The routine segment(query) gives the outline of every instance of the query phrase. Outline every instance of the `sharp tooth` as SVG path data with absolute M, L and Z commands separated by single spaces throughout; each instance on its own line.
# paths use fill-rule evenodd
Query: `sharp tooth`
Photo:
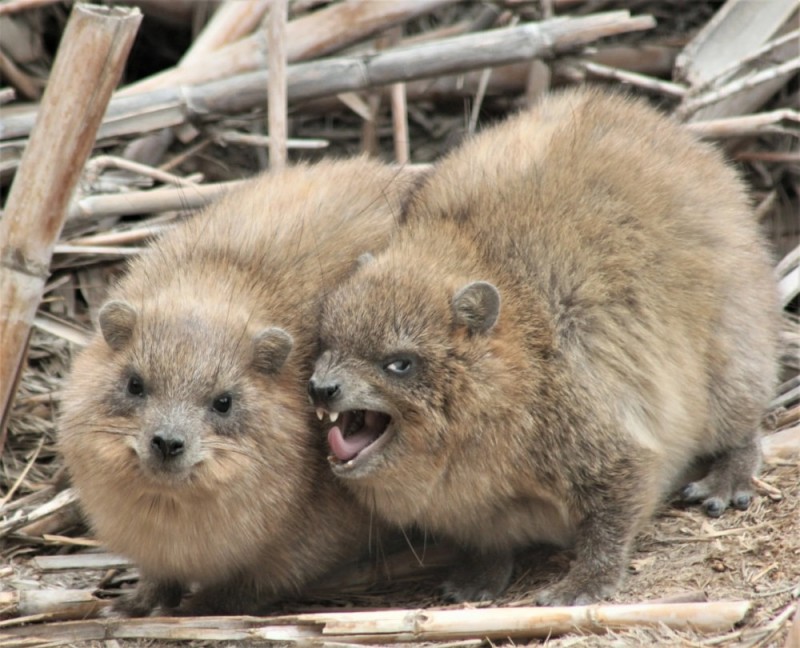
M 338 419 L 339 413 L 334 411 L 329 413 L 329 417 L 331 422 L 335 423 Z
M 324 417 L 325 411 L 321 408 L 316 408 L 316 414 L 319 420 L 322 421 Z

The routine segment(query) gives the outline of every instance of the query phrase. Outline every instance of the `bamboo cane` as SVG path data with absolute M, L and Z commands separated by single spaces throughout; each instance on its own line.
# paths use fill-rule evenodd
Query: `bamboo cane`
M 47 278 L 53 247 L 61 232 L 69 201 L 90 151 L 111 95 L 119 79 L 141 19 L 138 9 L 107 8 L 80 4 L 75 6 L 62 38 L 36 123 L 7 200 L 4 218 L 0 222 L 0 338 L 0 453 L 4 444 L 6 421 L 12 402 L 16 376 L 23 360 L 31 325 Z

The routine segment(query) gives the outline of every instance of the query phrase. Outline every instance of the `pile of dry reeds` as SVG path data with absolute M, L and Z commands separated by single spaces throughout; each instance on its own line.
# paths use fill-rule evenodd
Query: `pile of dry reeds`
M 115 647 L 131 640 L 301 641 L 331 644 L 448 641 L 450 646 L 478 646 L 484 641 L 604 633 L 602 637 L 550 639 L 551 645 L 637 645 L 655 641 L 689 645 L 800 646 L 800 371 L 797 309 L 800 290 L 800 22 L 796 0 L 217 0 L 143 0 L 94 6 L 44 0 L 0 0 L 0 188 L 4 199 L 0 225 L 0 453 L 0 645 L 46 646 L 88 641 Z M 464 136 L 556 87 L 586 82 L 618 85 L 646 96 L 700 137 L 717 141 L 750 182 L 757 216 L 773 239 L 777 276 L 786 313 L 784 382 L 772 406 L 772 433 L 764 441 L 767 465 L 757 488 L 762 497 L 750 511 L 710 523 L 692 511 L 668 510 L 641 540 L 622 591 L 608 607 L 531 609 L 527 574 L 491 609 L 442 608 L 424 580 L 449 558 L 431 551 L 421 565 L 404 553 L 389 557 L 380 572 L 392 576 L 391 586 L 377 589 L 374 571 L 349 573 L 312 596 L 313 605 L 375 607 L 380 611 L 295 613 L 281 617 L 117 620 L 97 618 L 111 595 L 134 578 L 127 561 L 101 552 L 82 524 L 53 444 L 59 392 L 73 349 L 85 343 L 92 314 L 126 257 L 137 254 L 150 238 L 247 175 L 291 161 L 366 151 L 404 165 L 432 163 Z

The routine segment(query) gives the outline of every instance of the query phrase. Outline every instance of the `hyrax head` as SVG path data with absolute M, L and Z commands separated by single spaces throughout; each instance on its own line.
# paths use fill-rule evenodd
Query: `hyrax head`
M 183 489 L 217 490 L 227 482 L 267 474 L 264 462 L 285 462 L 294 459 L 281 434 L 291 437 L 295 430 L 282 430 L 282 422 L 297 415 L 298 405 L 279 390 L 281 373 L 292 348 L 292 337 L 282 329 L 271 327 L 251 329 L 245 312 L 237 314 L 234 307 L 213 310 L 208 303 L 189 300 L 179 304 L 114 301 L 105 304 L 99 314 L 100 334 L 77 362 L 65 404 L 62 447 L 78 484 L 96 474 L 96 482 L 107 471 L 145 491 L 178 493 Z
M 491 345 L 492 330 L 500 314 L 500 292 L 490 282 L 443 278 L 434 269 L 400 261 L 396 255 L 389 254 L 366 263 L 326 301 L 321 326 L 321 352 L 308 385 L 309 397 L 321 420 L 327 415 L 332 425 L 328 432 L 331 468 L 341 477 L 379 479 L 389 473 L 422 470 L 426 462 L 442 462 L 449 446 L 457 442 L 458 433 L 446 429 L 458 418 L 460 403 L 468 402 L 479 382 L 480 364 Z

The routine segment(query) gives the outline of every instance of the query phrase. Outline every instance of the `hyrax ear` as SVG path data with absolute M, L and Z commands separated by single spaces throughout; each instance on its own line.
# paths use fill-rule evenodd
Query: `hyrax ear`
M 455 319 L 457 323 L 466 327 L 472 333 L 483 333 L 489 331 L 497 321 L 500 310 L 500 294 L 496 287 L 490 283 L 483 281 L 477 281 L 467 284 L 455 293 L 452 304 Z
M 288 332 L 276 327 L 269 327 L 258 332 L 254 338 L 254 356 L 253 365 L 264 374 L 274 374 L 280 371 L 293 347 L 293 338 Z
M 137 312 L 128 302 L 115 300 L 105 303 L 99 313 L 99 327 L 106 342 L 113 351 L 120 351 L 125 348 L 131 339 L 137 318 Z

